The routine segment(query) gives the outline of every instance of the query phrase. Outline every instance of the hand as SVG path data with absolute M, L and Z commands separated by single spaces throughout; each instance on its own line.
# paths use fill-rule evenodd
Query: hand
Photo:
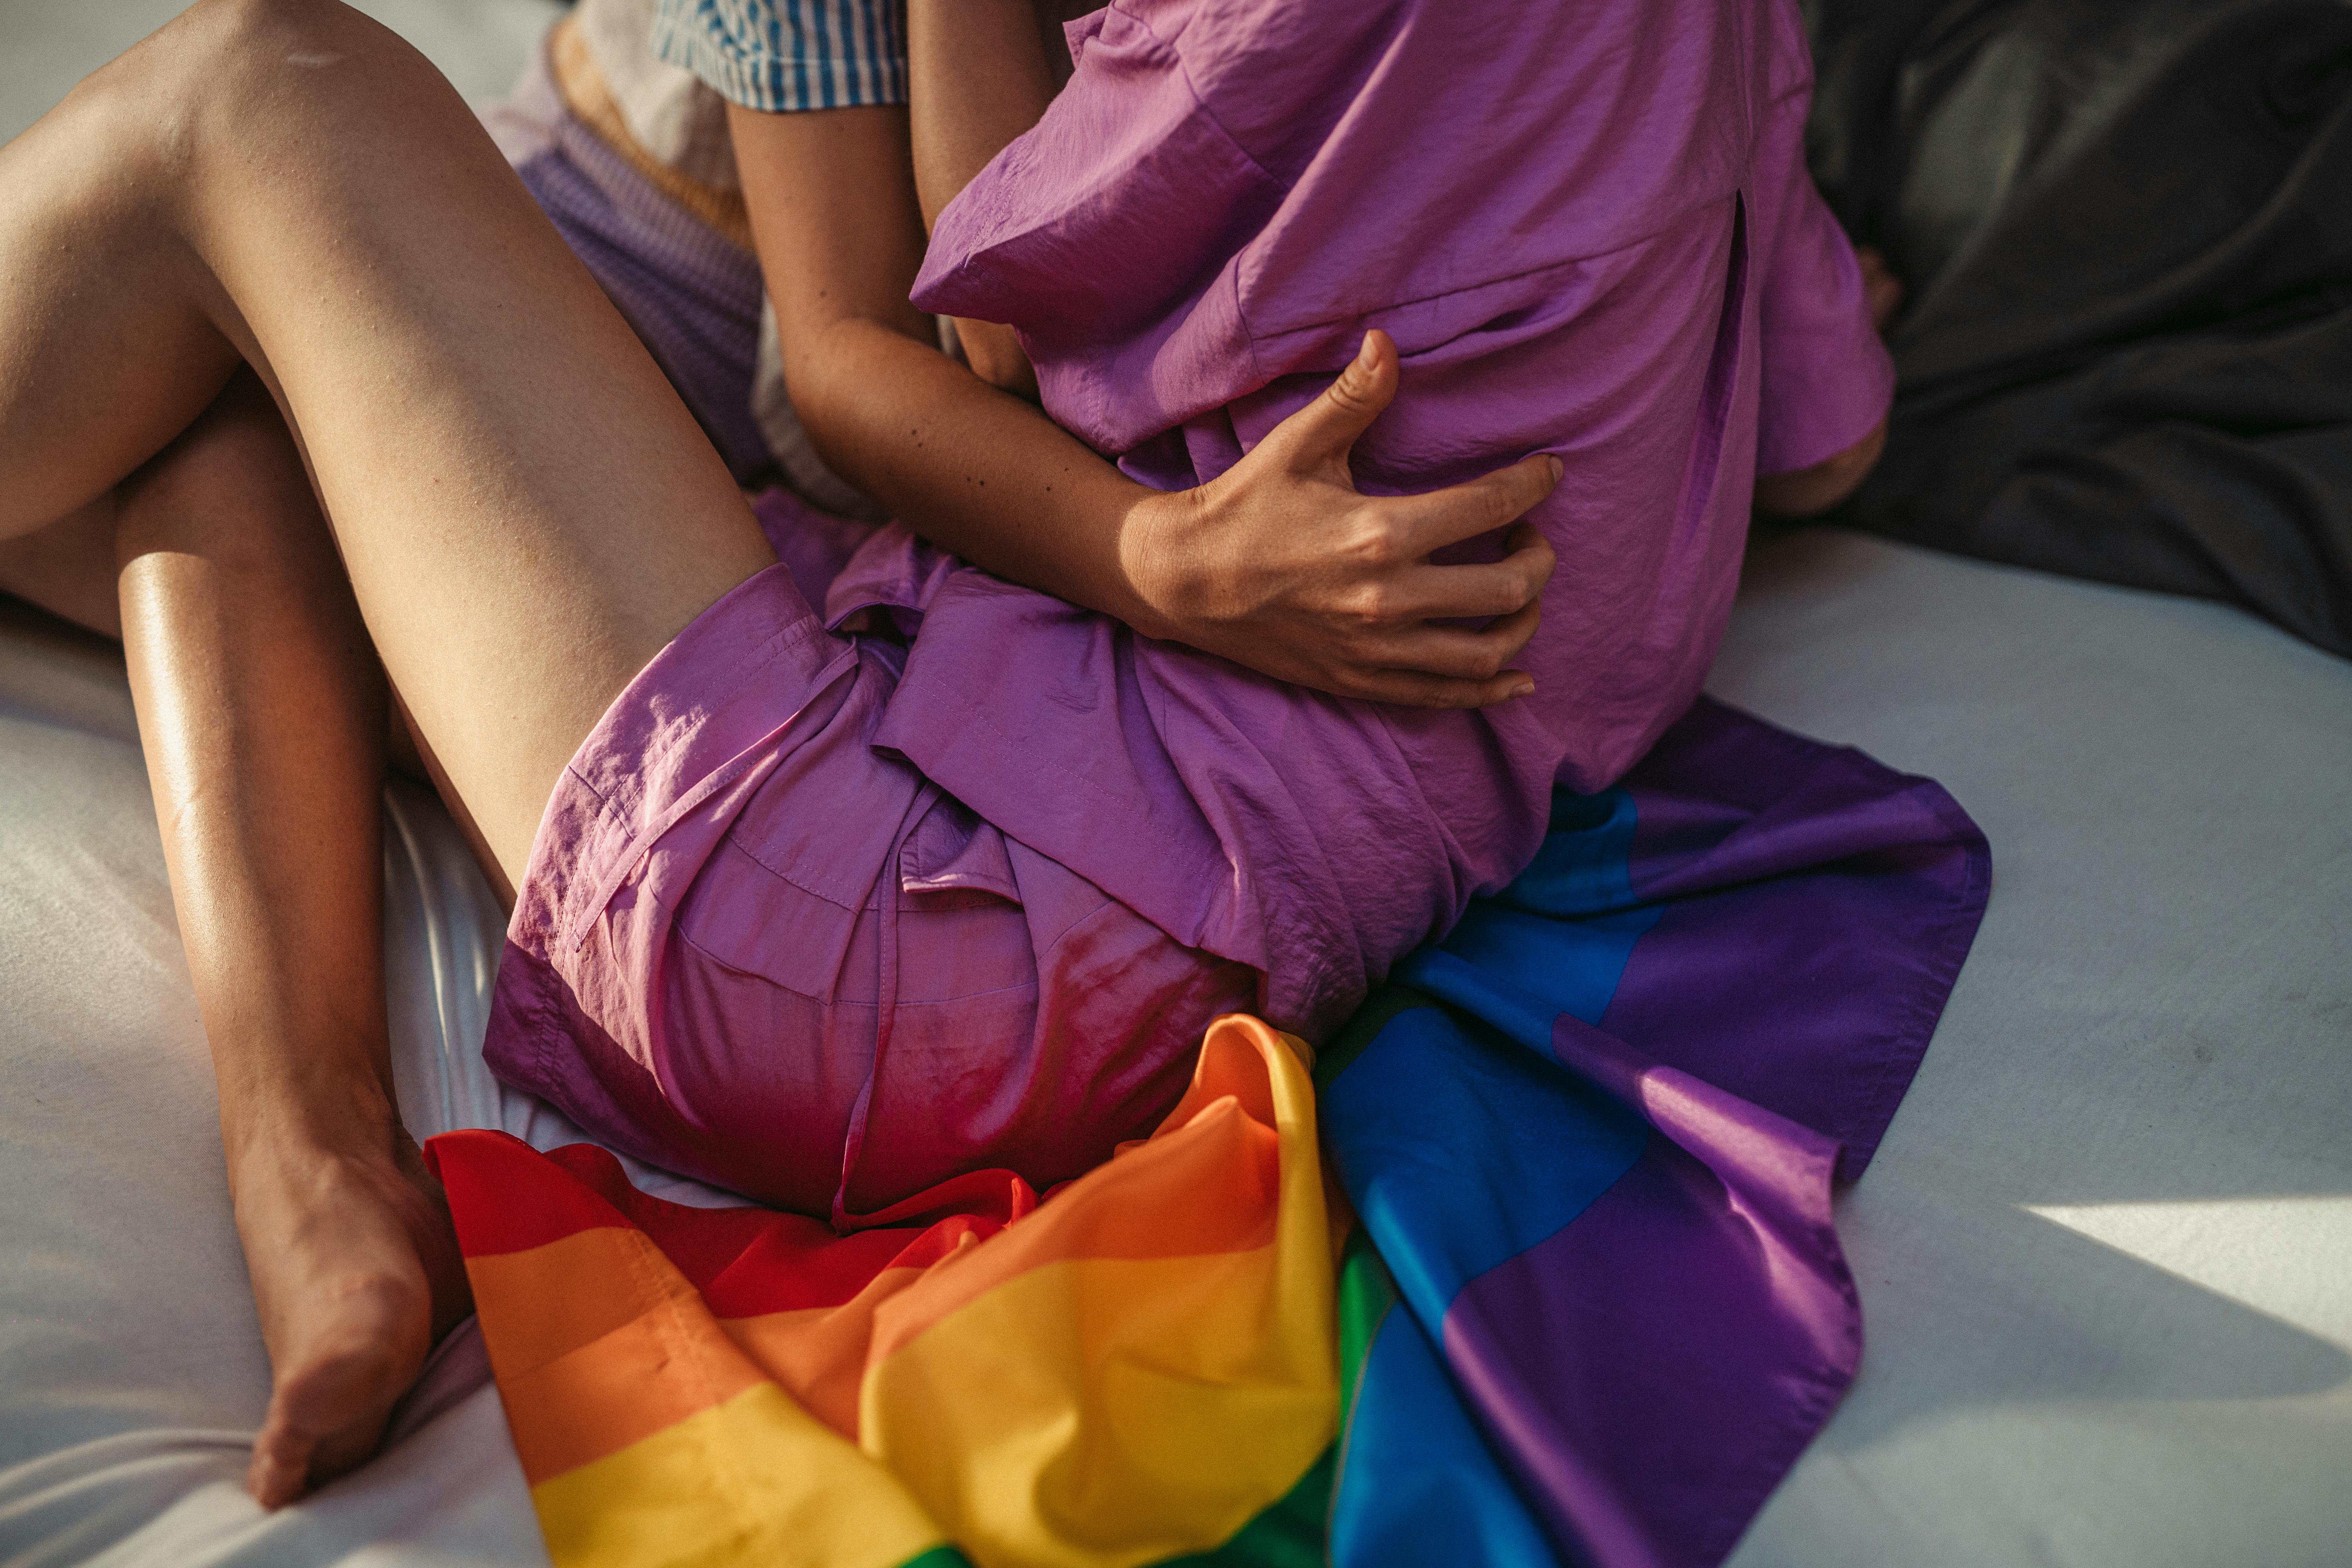
M 1522 521 L 1508 534 L 1505 559 L 1486 564 L 1433 565 L 1433 551 L 1508 526 L 1551 492 L 1559 474 L 1559 459 L 1539 454 L 1467 483 L 1414 497 L 1369 497 L 1356 490 L 1348 461 L 1354 442 L 1392 399 L 1400 378 L 1394 342 L 1379 331 L 1367 333 L 1360 355 L 1316 401 L 1282 422 L 1227 473 L 1194 489 L 1154 496 L 1138 505 L 1121 542 L 1129 575 L 1150 611 L 1138 629 L 1203 649 L 1282 680 L 1342 696 L 1429 708 L 1471 708 L 1500 702 L 1533 690 L 1532 678 L 1508 666 L 1534 634 L 1556 555 L 1537 530 Z M 1434 624 L 1457 619 L 1486 619 L 1483 628 Z

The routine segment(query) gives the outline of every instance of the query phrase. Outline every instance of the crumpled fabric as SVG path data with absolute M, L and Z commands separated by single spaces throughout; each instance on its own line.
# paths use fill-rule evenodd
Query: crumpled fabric
M 1549 450 L 1566 466 L 1559 489 L 1530 515 L 1560 553 L 1542 628 L 1521 658 L 1536 694 L 1476 714 L 1400 710 L 1297 689 L 929 553 L 904 531 L 876 539 L 834 585 L 828 619 L 882 604 L 920 626 L 877 739 L 1005 833 L 1073 868 L 1180 940 L 1262 971 L 1265 1016 L 1312 1039 L 1328 1033 L 1399 956 L 1451 927 L 1474 896 L 1501 888 L 1537 851 L 1554 785 L 1602 788 L 1637 760 L 1696 695 L 1730 609 L 1756 470 L 1807 466 L 1859 440 L 1881 416 L 1891 384 L 1848 248 L 1802 170 L 1799 142 L 1811 72 L 1794 9 L 1770 0 L 1589 1 L 1474 9 L 1403 0 L 1338 12 L 1300 0 L 1125 0 L 1071 26 L 1075 76 L 1038 125 L 1006 149 L 940 217 L 914 299 L 923 309 L 1015 325 L 1036 367 L 1046 410 L 1145 482 L 1171 489 L 1214 478 L 1331 381 L 1372 326 L 1393 335 L 1404 360 L 1401 395 L 1355 448 L 1357 482 L 1374 493 L 1428 490 Z
M 1842 515 L 1862 528 L 1977 557 L 2236 604 L 2330 651 L 2352 655 L 2352 9 L 2336 0 L 2043 0 L 1991 7 L 1968 0 L 1805 0 L 1821 74 L 1809 135 L 1814 175 L 1855 238 L 1882 247 L 1910 291 L 1889 338 L 1900 378 L 1885 458 Z

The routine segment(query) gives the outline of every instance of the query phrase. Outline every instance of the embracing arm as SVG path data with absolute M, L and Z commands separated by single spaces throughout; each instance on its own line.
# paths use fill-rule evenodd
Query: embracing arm
M 1068 57 L 1059 37 L 1053 0 L 908 0 L 908 109 L 915 186 L 926 234 L 933 228 L 941 211 L 1003 148 L 1036 123 L 1068 74 Z M 1037 403 L 1040 394 L 1033 369 L 1013 330 L 1003 324 L 957 318 L 955 325 L 966 362 L 981 379 Z
M 1338 383 L 1216 481 L 1167 495 L 1136 483 L 1024 400 L 992 385 L 933 348 L 931 321 L 907 300 L 925 245 L 907 110 L 870 107 L 791 115 L 730 110 L 753 233 L 779 321 L 785 374 L 795 409 L 826 462 L 931 540 L 998 574 L 1115 616 L 1146 635 L 1182 641 L 1288 681 L 1341 694 L 1433 706 L 1477 706 L 1519 694 L 1530 682 L 1507 666 L 1532 634 L 1553 553 L 1530 528 L 1515 533 L 1506 560 L 1483 565 L 1431 565 L 1431 550 L 1507 525 L 1549 492 L 1556 465 L 1538 456 L 1464 486 L 1422 497 L 1365 498 L 1353 489 L 1348 448 L 1396 391 L 1395 348 L 1378 332 Z M 1496 617 L 1481 629 L 1431 623 L 1461 617 Z
M 1003 574 L 1152 631 L 1159 628 L 1122 556 L 1131 532 L 1131 513 L 1155 493 L 1128 479 L 1022 399 L 992 386 L 937 350 L 932 320 L 907 299 L 926 244 L 915 197 L 906 110 L 877 106 L 777 115 L 730 106 L 730 116 L 753 231 L 778 319 L 785 376 L 795 410 L 827 464 L 938 542 Z

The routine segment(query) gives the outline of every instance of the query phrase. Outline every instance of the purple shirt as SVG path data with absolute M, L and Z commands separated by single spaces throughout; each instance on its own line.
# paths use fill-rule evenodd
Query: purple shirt
M 1038 126 L 1003 153 L 940 216 L 914 298 L 924 308 L 1018 327 L 1052 416 L 1147 483 L 1171 489 L 1213 478 L 1329 382 L 1375 325 L 1402 352 L 1402 394 L 1357 447 L 1355 474 L 1366 491 L 1428 490 L 1546 450 L 1563 459 L 1563 480 L 1533 516 L 1559 553 L 1540 629 L 1519 662 L 1538 682 L 1533 697 L 1476 712 L 1420 712 L 1304 692 L 961 565 L 894 529 L 872 542 L 833 588 L 830 618 L 877 602 L 922 612 L 922 626 L 877 737 L 1009 835 L 1069 866 L 1183 942 L 1261 969 L 1268 1017 L 1318 1038 L 1401 957 L 1520 870 L 1540 843 L 1554 784 L 1586 792 L 1612 783 L 1691 701 L 1715 653 L 1736 585 L 1755 474 L 1806 467 L 1860 440 L 1885 410 L 1893 374 L 1868 321 L 1853 257 L 1808 179 L 1801 148 L 1811 70 L 1794 10 L 1782 0 L 1529 0 L 1501 6 L 1405 0 L 1337 8 L 1320 0 L 1122 0 L 1070 27 L 1076 74 Z

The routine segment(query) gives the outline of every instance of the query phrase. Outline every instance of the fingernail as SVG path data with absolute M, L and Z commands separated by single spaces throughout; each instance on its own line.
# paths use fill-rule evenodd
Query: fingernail
M 1547 460 L 1553 483 L 1557 485 L 1564 471 L 1564 465 L 1558 456 L 1549 456 Z
M 1532 680 L 1525 680 L 1515 686 L 1508 694 L 1509 699 L 1516 699 L 1525 697 L 1533 693 L 1535 687 Z
M 1374 341 L 1370 331 L 1367 331 L 1363 336 L 1357 359 L 1359 364 L 1369 367 L 1376 357 Z

